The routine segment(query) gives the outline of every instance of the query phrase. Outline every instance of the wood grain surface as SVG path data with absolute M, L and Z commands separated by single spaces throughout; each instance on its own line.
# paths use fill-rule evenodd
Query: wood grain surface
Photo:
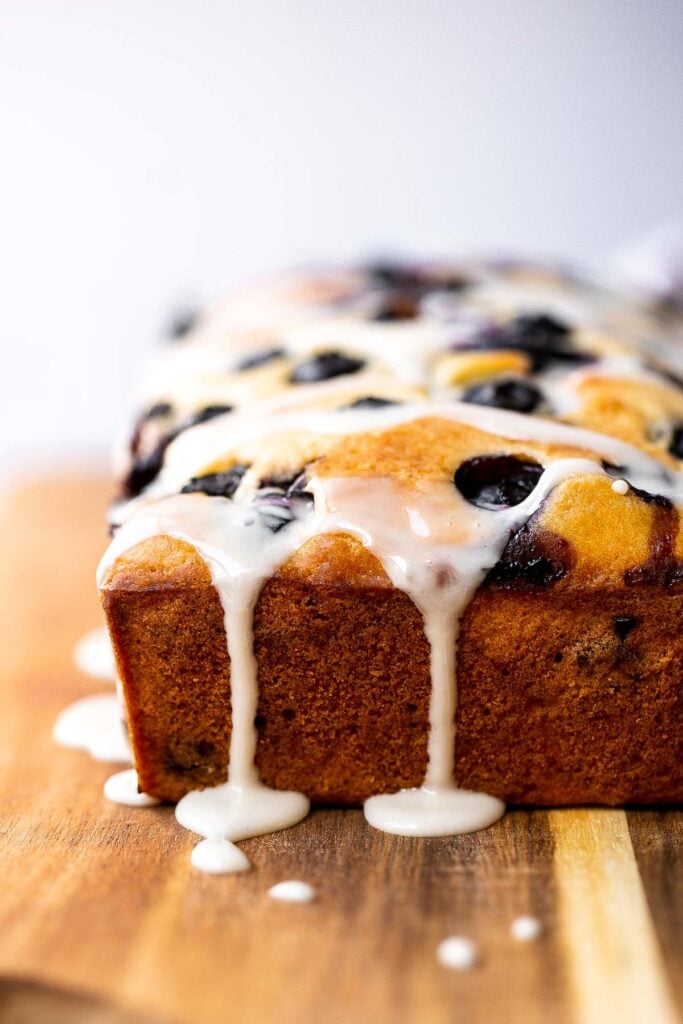
M 100 622 L 93 567 L 106 542 L 101 521 L 108 489 L 103 481 L 83 476 L 26 483 L 2 501 L 2 599 L 0 609 L 0 1020 L 12 1022 L 122 1024 L 136 1021 L 306 1024 L 316 1022 L 539 1024 L 677 1022 L 683 999 L 683 929 L 682 812 L 600 810 L 512 812 L 487 832 L 452 839 L 414 840 L 386 835 L 367 826 L 360 812 L 318 811 L 293 830 L 243 843 L 255 870 L 237 877 L 203 877 L 189 866 L 193 837 L 176 825 L 171 808 L 132 809 L 108 805 L 100 793 L 110 769 L 78 753 L 54 748 L 50 733 L 55 716 L 71 699 L 106 688 L 78 675 L 71 662 L 72 646 L 84 630 Z M 480 947 L 480 963 L 470 972 L 449 971 L 436 961 L 437 944 L 451 934 L 469 935 Z M 279 904 L 265 896 L 270 884 L 299 877 L 316 885 L 319 897 L 307 907 Z M 509 933 L 512 919 L 528 912 L 541 918 L 545 933 L 535 942 L 519 943 Z

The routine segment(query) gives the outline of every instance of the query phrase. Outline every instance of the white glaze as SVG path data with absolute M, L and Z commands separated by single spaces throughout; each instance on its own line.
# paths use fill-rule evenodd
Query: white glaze
M 518 917 L 513 920 L 510 926 L 510 932 L 513 937 L 519 941 L 524 942 L 532 941 L 540 937 L 543 930 L 541 922 L 536 917 L 529 915 L 524 915 Z
M 304 904 L 312 902 L 315 898 L 316 894 L 315 889 L 309 884 L 305 882 L 297 880 L 288 880 L 273 885 L 268 891 L 268 895 L 273 899 L 284 902 L 293 903 Z
M 627 481 L 623 479 L 618 479 L 613 482 L 611 486 L 612 490 L 616 493 L 620 495 L 624 495 L 628 493 L 629 489 L 629 485 Z
M 665 475 L 662 464 L 637 448 L 611 437 L 554 421 L 461 402 L 418 402 L 373 410 L 318 411 L 314 409 L 291 409 L 288 402 L 278 398 L 260 403 L 255 410 L 229 413 L 185 431 L 168 447 L 164 466 L 158 479 L 141 497 L 117 509 L 117 521 L 123 521 L 151 502 L 176 493 L 192 477 L 201 473 L 206 466 L 229 456 L 230 452 L 266 439 L 270 435 L 302 432 L 337 437 L 369 432 L 374 433 L 427 418 L 439 418 L 518 441 L 530 441 L 544 445 L 558 445 L 592 451 L 614 463 L 628 467 L 629 473 L 661 481 Z M 329 392 L 342 387 L 331 380 Z
M 96 678 L 114 681 L 116 677 L 116 668 L 110 640 L 106 627 L 102 626 L 93 629 L 84 634 L 75 646 L 73 654 L 75 663 L 82 673 Z
M 181 825 L 205 837 L 220 836 L 233 841 L 290 827 L 307 815 L 310 803 L 302 794 L 268 789 L 259 782 L 254 763 L 257 736 L 254 723 L 258 694 L 251 622 L 254 606 L 263 583 L 311 533 L 312 523 L 295 522 L 273 535 L 251 507 L 201 495 L 180 495 L 144 507 L 118 531 L 97 573 L 101 583 L 108 569 L 119 555 L 147 537 L 165 533 L 193 543 L 206 561 L 223 605 L 231 668 L 232 727 L 228 779 L 225 784 L 186 794 L 176 806 L 176 816 Z
M 125 806 L 138 807 L 150 807 L 156 805 L 160 802 L 148 794 L 139 791 L 139 785 L 137 773 L 134 769 L 128 769 L 117 773 L 106 780 L 103 791 L 106 798 L 111 802 Z
M 70 748 L 84 750 L 96 760 L 106 762 L 132 763 L 132 755 L 122 719 L 122 706 L 118 695 L 106 693 L 78 699 L 61 712 L 56 721 L 53 730 L 53 738 L 59 745 Z
M 516 506 L 495 511 L 477 508 L 458 496 L 450 482 L 429 481 L 428 489 L 400 488 L 393 480 L 381 479 L 344 478 L 337 480 L 316 479 L 310 485 L 319 503 L 328 509 L 321 532 L 345 531 L 356 535 L 378 558 L 394 585 L 407 593 L 423 614 L 425 633 L 431 649 L 431 693 L 428 767 L 422 789 L 372 796 L 363 807 L 370 825 L 400 835 L 450 835 L 474 831 L 489 826 L 504 814 L 504 803 L 492 796 L 456 789 L 454 778 L 457 640 L 460 618 L 489 569 L 498 561 L 511 534 L 531 516 L 551 490 L 567 478 L 585 474 L 605 475 L 601 465 L 587 459 L 563 459 L 549 465 L 528 499 Z
M 479 954 L 476 944 L 471 940 L 462 936 L 451 936 L 442 941 L 437 948 L 437 959 L 444 966 L 456 970 L 469 970 L 476 966 L 479 961 Z
M 248 859 L 241 849 L 228 840 L 220 837 L 212 837 L 201 840 L 193 849 L 190 858 L 192 866 L 200 872 L 217 875 L 222 874 L 241 873 L 250 869 L 251 865 Z

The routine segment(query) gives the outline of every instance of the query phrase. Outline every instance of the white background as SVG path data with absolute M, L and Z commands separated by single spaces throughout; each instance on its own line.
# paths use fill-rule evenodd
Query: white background
M 57 469 L 69 457 L 96 459 L 128 414 L 139 362 L 170 311 L 186 298 L 210 296 L 257 271 L 310 257 L 343 257 L 398 248 L 426 253 L 496 249 L 595 257 L 683 212 L 683 4 L 674 0 L 160 0 L 0 0 L 0 125 L 2 329 L 0 468 L 16 472 L 42 461 Z

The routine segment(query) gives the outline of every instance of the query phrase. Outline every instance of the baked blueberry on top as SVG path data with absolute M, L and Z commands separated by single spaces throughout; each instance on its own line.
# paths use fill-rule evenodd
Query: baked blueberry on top
M 237 490 L 242 479 L 249 467 L 244 464 L 236 464 L 228 470 L 192 478 L 181 490 L 182 494 L 195 493 L 201 493 L 215 497 L 232 498 Z
M 177 311 L 171 318 L 167 328 L 167 334 L 170 340 L 180 340 L 193 330 L 199 320 L 199 312 L 195 309 L 183 309 Z
M 329 350 L 318 354 L 297 365 L 292 372 L 289 379 L 291 383 L 299 384 L 308 383 L 313 383 L 343 375 L 357 373 L 366 365 L 364 360 L 333 350 Z
M 286 349 L 275 347 L 246 357 L 239 361 L 235 366 L 235 370 L 239 372 L 250 370 L 260 367 L 278 359 L 286 357 Z
M 487 327 L 468 342 L 454 346 L 455 350 L 474 350 L 511 349 L 525 352 L 529 357 L 534 371 L 543 370 L 549 363 L 581 364 L 595 361 L 596 357 L 587 352 L 579 350 L 573 345 L 571 328 L 566 324 L 548 315 L 521 315 L 506 324 Z
M 466 389 L 462 396 L 464 402 L 494 407 L 522 413 L 533 413 L 541 404 L 544 398 L 538 388 L 523 379 L 515 378 L 502 378 L 494 381 L 472 386 Z
M 231 412 L 233 407 L 225 404 L 212 404 L 204 407 L 190 415 L 180 426 L 174 435 L 174 437 L 183 431 L 197 425 L 202 424 L 218 416 Z
M 476 506 L 485 509 L 494 509 L 516 505 L 525 500 L 534 489 L 544 471 L 543 465 L 531 460 L 509 455 L 487 455 L 476 457 L 465 462 L 459 467 L 454 476 L 455 486 L 467 501 Z
M 406 289 L 393 291 L 383 295 L 371 318 L 376 322 L 393 322 L 413 319 L 419 315 L 419 296 L 415 291 Z
M 423 293 L 434 290 L 458 292 L 467 288 L 471 282 L 463 275 L 455 271 L 445 270 L 438 271 L 433 268 L 392 261 L 382 261 L 367 266 L 366 271 L 372 283 L 382 287 L 397 289 L 408 289 Z
M 130 445 L 131 461 L 130 468 L 122 483 L 122 497 L 129 498 L 137 497 L 142 491 L 154 481 L 161 471 L 166 451 L 169 446 L 181 433 L 190 428 L 230 411 L 233 407 L 226 405 L 209 405 L 193 413 L 178 425 L 174 427 L 172 418 L 175 411 L 169 402 L 160 402 L 148 409 L 138 420 Z M 143 429 L 148 423 L 154 423 L 156 427 L 150 441 Z M 170 421 L 157 426 L 158 420 Z
M 314 502 L 313 495 L 305 489 L 308 482 L 306 469 L 300 469 L 293 473 L 275 474 L 263 479 L 255 499 L 256 510 L 263 525 L 273 532 L 277 532 L 294 520 L 312 509 Z
M 668 450 L 673 456 L 679 459 L 683 459 L 683 424 L 679 423 L 674 426 Z
M 365 396 L 355 400 L 347 405 L 341 407 L 342 410 L 372 410 L 401 404 L 398 401 L 378 396 Z

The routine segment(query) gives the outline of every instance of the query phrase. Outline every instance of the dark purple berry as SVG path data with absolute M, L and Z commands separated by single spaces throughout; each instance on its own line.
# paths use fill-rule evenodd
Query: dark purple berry
M 621 479 L 627 471 L 626 466 L 614 463 L 606 459 L 601 459 L 600 462 L 602 467 L 609 476 L 616 479 Z
M 472 386 L 466 389 L 462 397 L 463 402 L 510 410 L 521 413 L 532 413 L 543 402 L 543 396 L 538 389 L 526 381 L 510 378 Z
M 157 418 L 162 418 L 170 415 L 173 411 L 173 406 L 167 402 L 159 402 L 149 408 L 143 416 L 143 420 L 149 420 Z
M 452 273 L 435 282 L 435 289 L 446 291 L 453 293 L 457 293 L 466 290 L 471 284 L 470 280 L 464 276 Z
M 122 497 L 129 499 L 137 496 L 155 480 L 162 468 L 166 449 L 183 431 L 231 410 L 231 406 L 215 405 L 206 407 L 193 414 L 177 427 L 169 430 L 162 435 L 151 450 L 145 453 L 141 451 L 143 438 L 142 428 L 148 420 L 170 416 L 174 408 L 168 403 L 160 403 L 143 413 L 138 421 L 131 442 L 132 465 L 122 484 Z
M 366 268 L 366 272 L 373 283 L 384 287 L 397 288 L 417 288 L 423 283 L 423 275 L 417 268 L 406 263 L 384 261 L 372 264 Z
M 263 478 L 259 484 L 259 490 L 271 490 L 278 491 L 288 496 L 298 494 L 303 492 L 308 481 L 305 469 L 299 469 L 294 472 L 289 472 L 275 473 Z
M 181 424 L 176 433 L 175 436 L 187 429 L 206 422 L 221 415 L 231 412 L 233 407 L 229 405 L 216 404 L 204 407 L 191 415 Z
M 165 452 L 171 439 L 170 437 L 164 437 L 147 455 L 135 455 L 130 469 L 123 481 L 121 497 L 128 499 L 136 497 L 150 484 L 156 479 L 162 467 Z
M 660 509 L 671 514 L 674 510 L 673 502 L 666 496 L 659 494 L 655 494 L 637 487 L 630 485 L 630 492 L 641 500 L 647 504 L 656 506 Z
M 365 361 L 336 351 L 328 351 L 319 354 L 298 365 L 292 372 L 289 379 L 291 383 L 298 384 L 314 383 L 339 376 L 359 372 L 365 365 Z
M 683 424 L 678 424 L 674 427 L 668 450 L 675 458 L 683 459 Z
M 232 498 L 237 490 L 244 475 L 249 467 L 243 464 L 237 464 L 228 470 L 192 478 L 181 490 L 182 494 L 201 493 L 214 497 Z
M 366 396 L 357 399 L 351 403 L 342 407 L 341 410 L 350 410 L 354 409 L 361 410 L 372 410 L 401 404 L 395 400 L 377 396 Z
M 168 325 L 167 332 L 169 337 L 174 340 L 178 340 L 184 337 L 197 325 L 199 318 L 199 314 L 197 310 L 184 309 L 173 315 Z
M 467 501 L 480 508 L 495 509 L 517 505 L 526 499 L 536 486 L 544 470 L 543 466 L 534 461 L 507 455 L 485 455 L 468 460 L 459 467 L 454 476 L 455 486 Z
M 290 523 L 311 509 L 314 501 L 312 493 L 304 491 L 286 495 L 276 492 L 265 493 L 256 497 L 256 509 L 262 524 L 272 532 L 278 532 Z
M 683 391 L 683 378 L 669 369 L 661 366 L 652 365 L 654 366 L 647 366 L 658 374 L 663 377 L 677 388 Z
M 378 306 L 370 318 L 376 322 L 392 322 L 413 319 L 419 315 L 419 297 L 414 291 L 403 290 L 390 292 L 383 296 Z
M 613 628 L 619 640 L 623 642 L 639 623 L 639 620 L 633 616 L 619 616 L 613 618 Z
M 286 350 L 282 348 L 273 348 L 268 350 L 260 352 L 245 358 L 236 364 L 235 371 L 246 371 L 260 367 L 268 363 L 286 357 Z
M 422 293 L 432 290 L 438 290 L 454 292 L 462 291 L 470 285 L 470 281 L 462 275 L 455 272 L 439 272 L 438 268 L 434 270 L 405 263 L 388 261 L 384 261 L 368 266 L 366 271 L 372 283 L 384 288 L 401 289 L 407 289 Z
M 486 583 L 497 589 L 510 590 L 520 590 L 546 587 L 556 582 L 567 574 L 571 566 L 571 549 L 569 543 L 563 538 L 539 528 L 531 520 L 511 537 L 499 561 L 489 572 Z
M 572 364 L 583 364 L 595 361 L 596 357 L 588 353 L 577 350 L 572 345 L 570 328 L 565 324 L 549 316 L 544 315 L 530 316 L 526 315 L 517 317 L 508 323 L 485 328 L 471 342 L 455 346 L 456 350 L 484 350 L 511 349 L 524 352 L 529 356 L 534 371 L 540 371 L 550 363 L 557 362 Z

